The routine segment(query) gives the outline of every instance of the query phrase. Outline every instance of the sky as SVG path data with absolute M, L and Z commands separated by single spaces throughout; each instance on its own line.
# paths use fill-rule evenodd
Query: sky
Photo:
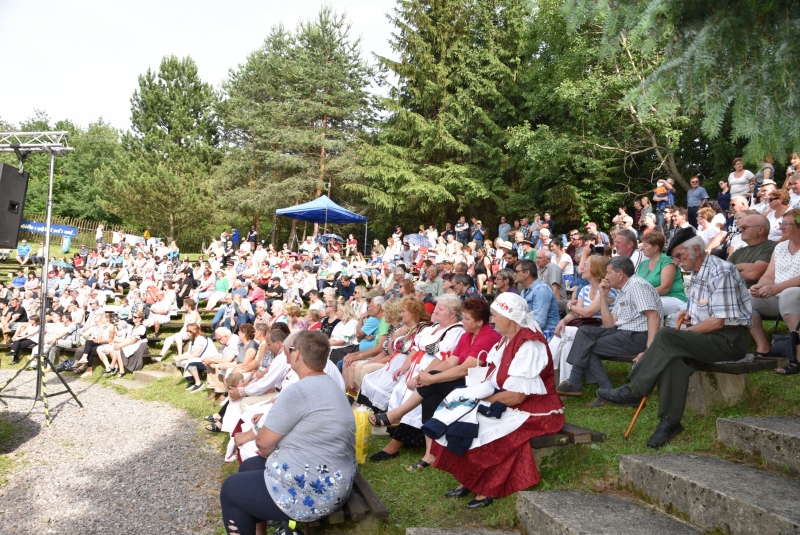
M 201 79 L 218 88 L 227 77 L 229 70 L 244 62 L 248 54 L 259 48 L 272 27 L 280 23 L 293 30 L 299 21 L 314 18 L 325 3 L 319 0 L 230 0 L 226 2 L 203 0 L 138 0 L 134 3 L 115 0 L 82 0 L 56 1 L 0 0 L 0 31 L 4 50 L 0 80 L 0 120 L 17 125 L 42 110 L 51 118 L 51 124 L 66 118 L 84 128 L 100 118 L 117 128 L 130 128 L 130 99 L 137 86 L 137 77 L 149 68 L 156 70 L 165 55 L 191 56 L 197 64 Z M 395 0 L 331 0 L 326 3 L 339 12 L 345 12 L 352 24 L 351 36 L 362 38 L 362 55 L 372 61 L 372 53 L 392 57 L 388 41 L 393 28 L 385 16 L 395 7 Z

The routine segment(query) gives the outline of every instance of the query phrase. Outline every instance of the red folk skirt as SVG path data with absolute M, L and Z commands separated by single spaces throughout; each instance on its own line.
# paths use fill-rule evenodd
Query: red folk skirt
M 533 437 L 555 434 L 561 430 L 565 422 L 563 412 L 544 416 L 531 416 L 522 426 L 512 433 L 485 445 L 469 450 L 462 456 L 453 453 L 434 441 L 430 452 L 437 457 L 434 463 L 435 468 L 451 473 L 457 481 L 476 494 L 493 497 L 503 497 L 538 484 L 540 476 L 533 457 L 530 441 Z

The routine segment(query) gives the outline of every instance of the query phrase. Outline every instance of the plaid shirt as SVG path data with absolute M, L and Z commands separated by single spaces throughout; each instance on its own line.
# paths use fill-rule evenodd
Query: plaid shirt
M 752 308 L 751 299 L 746 284 L 739 273 L 735 266 L 712 255 L 707 255 L 698 273 L 693 273 L 690 281 L 689 296 L 689 310 L 693 326 L 711 317 L 724 320 L 724 324 L 730 326 L 745 326 L 750 327 L 752 323 Z
M 663 315 L 661 300 L 655 288 L 643 278 L 634 274 L 618 292 L 612 312 L 617 318 L 616 327 L 621 330 L 640 332 L 647 332 L 648 328 L 647 316 L 643 312 L 650 310 L 655 310 L 659 316 Z

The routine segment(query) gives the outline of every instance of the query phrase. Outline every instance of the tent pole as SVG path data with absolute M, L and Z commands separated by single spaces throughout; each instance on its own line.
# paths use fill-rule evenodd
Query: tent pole
M 368 222 L 365 222 L 365 229 L 364 248 L 364 254 L 366 257 L 367 253 L 367 240 L 368 226 Z

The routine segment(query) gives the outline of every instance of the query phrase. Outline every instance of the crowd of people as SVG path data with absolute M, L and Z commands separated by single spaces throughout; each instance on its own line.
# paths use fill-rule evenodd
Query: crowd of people
M 565 420 L 561 396 L 583 396 L 586 383 L 599 385 L 589 406 L 601 411 L 604 404 L 636 406 L 659 386 L 659 422 L 646 445 L 660 449 L 681 432 L 692 362 L 715 363 L 769 356 L 772 350 L 760 318 L 781 316 L 791 331 L 800 324 L 800 175 L 791 174 L 779 188 L 770 165 L 748 175 L 738 159 L 715 202 L 692 176 L 686 207 L 674 205 L 674 184 L 660 180 L 652 194 L 635 200 L 632 217 L 625 206 L 607 225 L 593 223 L 561 233 L 548 212 L 514 220 L 501 217 L 495 231 L 476 218 L 446 223 L 443 232 L 424 224 L 410 236 L 399 225 L 385 243 L 376 239 L 367 255 L 355 241 L 306 237 L 296 251 L 259 242 L 255 228 L 241 241 L 224 232 L 192 263 L 176 250 L 100 243 L 73 269 L 48 273 L 53 300 L 46 312 L 35 308 L 41 284 L 35 271 L 19 274 L 10 288 L 0 288 L 2 328 L 15 362 L 24 348 L 36 346 L 38 329 L 45 327 L 50 352 L 68 343 L 83 350 L 71 369 L 90 372 L 96 356 L 109 374 L 131 368 L 147 334 L 182 313 L 182 328 L 164 340 L 159 358 L 170 357 L 184 372 L 188 393 L 205 392 L 218 411 L 207 416 L 207 431 L 231 435 L 225 460 L 241 462 L 239 473 L 226 479 L 220 496 L 228 533 L 254 533 L 261 521 L 317 520 L 342 506 L 350 491 L 355 470 L 353 417 L 347 400 L 373 409 L 372 425 L 387 428 L 391 439 L 370 461 L 392 461 L 403 447 L 425 449 L 411 472 L 434 467 L 451 473 L 458 484 L 444 495 L 449 499 L 475 494 L 466 507 L 485 507 L 497 498 L 537 484 L 539 476 L 529 444 L 531 437 L 559 432 Z M 635 363 L 625 385 L 612 385 L 603 360 L 629 355 Z M 800 373 L 795 354 L 777 373 Z M 204 327 L 201 313 L 214 313 L 210 331 Z

